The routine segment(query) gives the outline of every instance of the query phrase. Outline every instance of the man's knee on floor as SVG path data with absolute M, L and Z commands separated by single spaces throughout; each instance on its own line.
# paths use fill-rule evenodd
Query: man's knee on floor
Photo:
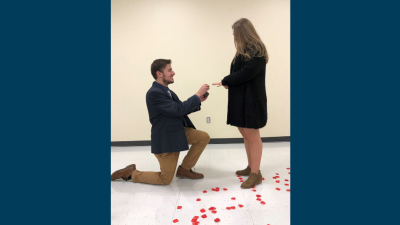
M 163 176 L 162 180 L 164 184 L 164 185 L 168 185 L 172 182 L 173 178 L 174 177 L 168 178 L 164 178 Z

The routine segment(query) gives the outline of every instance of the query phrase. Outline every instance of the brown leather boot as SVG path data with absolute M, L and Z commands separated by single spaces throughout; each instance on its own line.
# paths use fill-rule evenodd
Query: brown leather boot
M 248 165 L 247 168 L 243 170 L 240 170 L 236 171 L 236 174 L 239 175 L 249 175 L 251 171 L 251 169 Z
M 246 189 L 248 189 L 254 187 L 254 186 L 262 183 L 262 176 L 260 170 L 258 174 L 252 173 L 250 173 L 249 178 L 241 184 L 241 188 Z
M 177 171 L 176 176 L 176 177 L 181 178 L 196 179 L 200 179 L 204 178 L 204 175 L 200 173 L 194 172 L 191 170 L 193 169 L 187 170 L 182 167 L 180 165 Z
M 125 180 L 125 181 L 129 180 L 132 173 L 132 172 L 136 170 L 136 168 L 135 164 L 131 164 L 122 169 L 118 170 L 113 173 L 112 173 L 111 177 L 111 181 L 121 178 Z

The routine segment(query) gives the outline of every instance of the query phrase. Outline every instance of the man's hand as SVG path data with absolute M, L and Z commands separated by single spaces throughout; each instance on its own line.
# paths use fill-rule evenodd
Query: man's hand
M 202 96 L 204 98 L 203 96 L 210 88 L 208 84 L 205 84 L 201 86 L 201 87 L 196 94 L 201 100 Z
M 222 85 L 222 79 L 221 82 L 214 83 L 211 85 L 219 85 L 217 87 L 223 86 Z M 230 87 L 224 85 L 224 88 L 227 89 Z
M 207 100 L 208 96 L 204 98 L 203 94 L 201 97 L 199 97 L 202 103 L 203 102 L 206 100 Z

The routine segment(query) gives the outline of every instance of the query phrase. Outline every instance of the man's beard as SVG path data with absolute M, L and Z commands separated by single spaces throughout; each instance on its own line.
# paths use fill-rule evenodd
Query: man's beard
M 170 81 L 166 80 L 164 74 L 163 75 L 163 83 L 167 85 L 174 83 L 174 81 Z

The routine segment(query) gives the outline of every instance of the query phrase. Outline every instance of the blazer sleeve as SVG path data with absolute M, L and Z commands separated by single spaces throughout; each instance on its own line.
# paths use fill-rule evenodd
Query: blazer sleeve
M 194 95 L 183 102 L 180 101 L 176 102 L 171 99 L 165 94 L 157 91 L 158 92 L 153 92 L 149 93 L 148 97 L 148 101 L 152 107 L 153 107 L 159 112 L 163 115 L 171 117 L 180 117 L 187 114 L 192 112 L 194 108 L 200 107 L 199 106 L 199 102 L 198 98 Z
M 243 83 L 244 83 L 255 78 L 257 74 L 261 71 L 262 67 L 265 66 L 264 61 L 262 57 L 254 57 L 247 61 L 246 61 L 241 69 L 225 77 L 222 81 L 222 85 L 227 86 L 233 85 L 237 85 Z

